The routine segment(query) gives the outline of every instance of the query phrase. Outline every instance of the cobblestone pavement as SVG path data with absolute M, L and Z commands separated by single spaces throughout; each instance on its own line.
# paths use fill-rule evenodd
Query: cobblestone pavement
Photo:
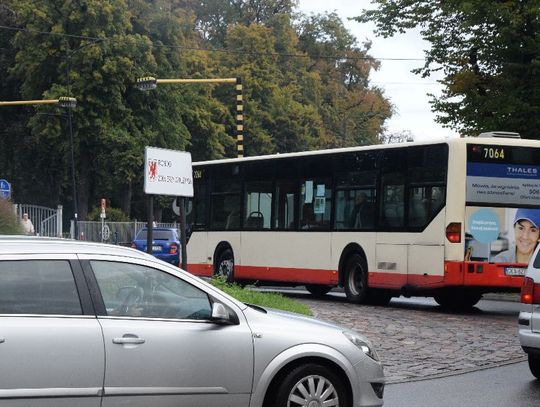
M 525 355 L 520 346 L 517 334 L 517 313 L 490 312 L 474 310 L 466 314 L 445 312 L 436 306 L 392 304 L 388 307 L 368 306 L 347 303 L 344 299 L 328 300 L 318 300 L 308 296 L 297 295 L 296 298 L 310 307 L 317 318 L 333 322 L 352 329 L 365 335 L 375 346 L 383 363 L 388 384 L 444 376 L 482 369 L 525 360 Z

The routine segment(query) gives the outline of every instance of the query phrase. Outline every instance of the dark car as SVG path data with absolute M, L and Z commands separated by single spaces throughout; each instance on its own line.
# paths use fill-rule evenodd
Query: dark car
M 177 229 L 173 228 L 153 228 L 152 254 L 157 258 L 174 265 L 179 266 L 180 262 L 180 241 Z M 136 249 L 146 252 L 147 250 L 147 228 L 142 228 L 137 234 L 131 246 Z

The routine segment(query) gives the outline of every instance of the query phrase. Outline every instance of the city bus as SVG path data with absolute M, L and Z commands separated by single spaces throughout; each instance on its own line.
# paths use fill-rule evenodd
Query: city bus
M 534 250 L 540 231 L 540 141 L 521 139 L 514 133 L 490 132 L 476 137 L 322 150 L 200 162 L 194 163 L 194 197 L 189 209 L 188 271 L 199 276 L 221 275 L 229 281 L 267 285 L 304 285 L 313 295 L 324 295 L 334 287 L 342 287 L 348 299 L 356 303 L 387 304 L 393 296 L 433 296 L 440 305 L 447 307 L 472 307 L 487 292 L 519 291 L 527 263 L 526 252 Z M 525 227 L 529 244 L 521 236 Z

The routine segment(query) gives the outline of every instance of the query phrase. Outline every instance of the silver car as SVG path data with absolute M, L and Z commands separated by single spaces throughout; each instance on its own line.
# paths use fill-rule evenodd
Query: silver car
M 524 305 L 522 310 L 519 315 L 519 336 L 521 345 L 523 349 L 528 355 L 529 366 L 532 373 L 537 379 L 540 379 L 540 253 L 540 244 L 533 255 L 526 272 L 521 291 L 521 301 Z
M 0 405 L 33 407 L 200 406 L 381 406 L 384 386 L 383 368 L 371 344 L 359 334 L 315 319 L 243 304 L 196 277 L 140 251 L 123 247 L 56 239 L 2 237 L 0 243 Z

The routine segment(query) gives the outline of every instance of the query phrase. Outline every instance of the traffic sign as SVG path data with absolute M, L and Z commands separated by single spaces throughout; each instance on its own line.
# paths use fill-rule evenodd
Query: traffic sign
M 9 182 L 4 179 L 0 179 L 0 197 L 4 198 L 5 199 L 10 199 L 11 195 L 11 186 Z

